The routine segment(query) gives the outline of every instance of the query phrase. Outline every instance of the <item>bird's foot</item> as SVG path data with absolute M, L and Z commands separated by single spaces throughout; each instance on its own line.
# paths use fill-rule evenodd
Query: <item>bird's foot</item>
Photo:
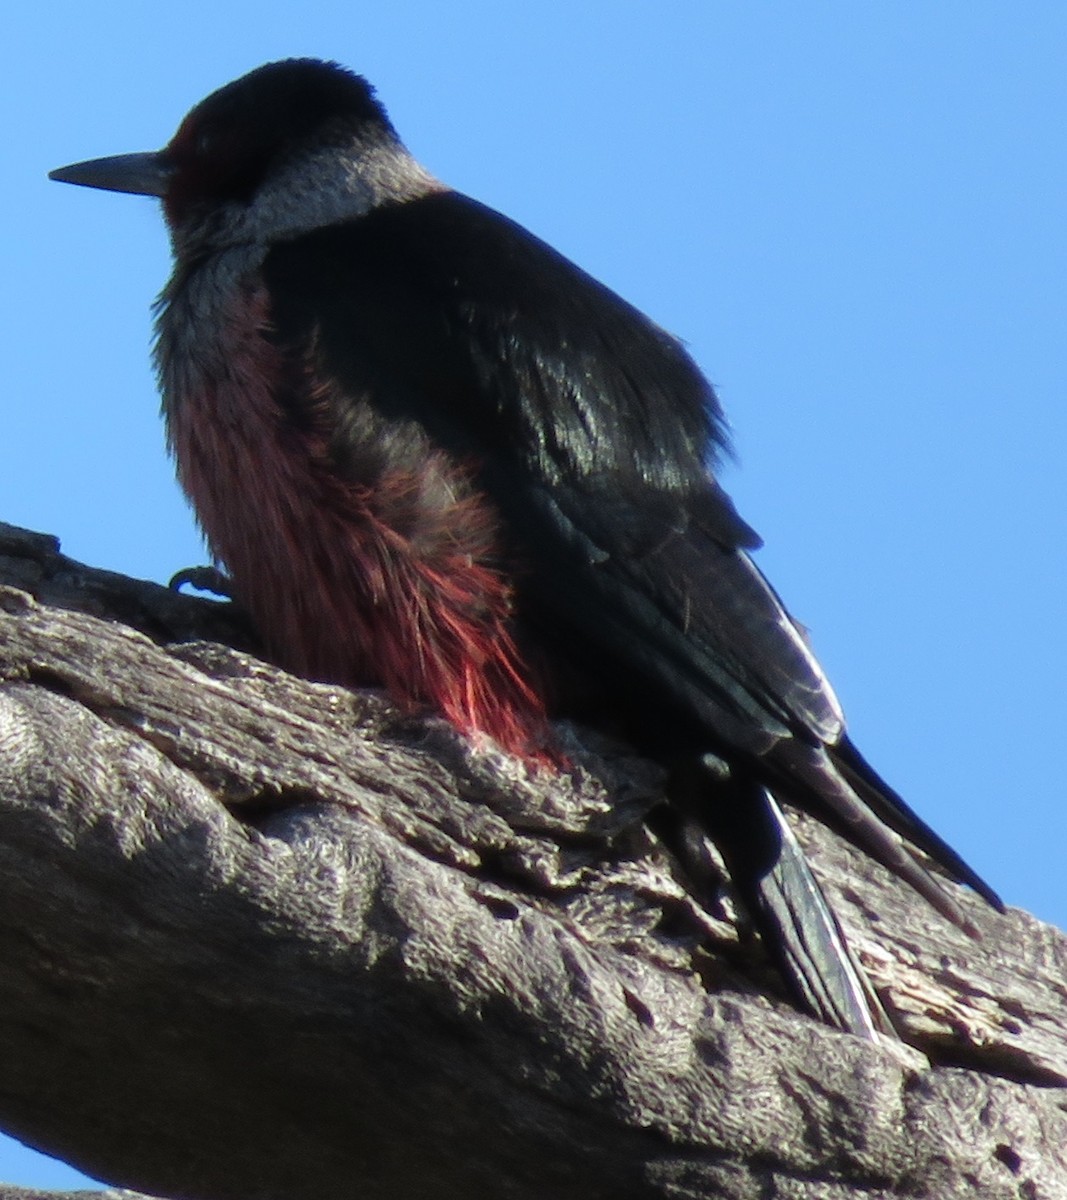
M 209 592 L 229 599 L 233 599 L 232 584 L 230 578 L 214 566 L 199 566 L 182 569 L 173 575 L 168 585 L 172 590 L 180 591 L 185 584 L 199 591 Z

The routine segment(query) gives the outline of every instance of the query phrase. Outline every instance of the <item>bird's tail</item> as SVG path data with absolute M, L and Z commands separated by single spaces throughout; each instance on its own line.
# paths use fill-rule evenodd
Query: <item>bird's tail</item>
M 859 752 L 848 738 L 844 737 L 829 750 L 838 772 L 876 817 L 943 867 L 950 877 L 967 885 L 984 898 L 996 911 L 1004 912 L 1004 904 L 995 891 L 889 786 Z
M 834 915 L 776 798 L 759 782 L 730 780 L 725 788 L 717 781 L 713 808 L 712 835 L 722 853 L 735 886 L 772 958 L 797 1001 L 811 1014 L 845 1031 L 873 1039 L 875 1032 L 894 1034 L 893 1026 L 878 997 L 851 950 L 839 922 Z
M 975 938 L 979 933 L 956 898 L 914 853 L 913 848 L 924 852 L 954 880 L 968 885 L 1000 912 L 1004 906 L 994 891 L 875 773 L 846 738 L 832 747 L 813 747 L 791 738 L 779 744 L 767 761 L 782 779 L 773 786 L 836 829 L 846 838 L 906 882 L 948 920 Z

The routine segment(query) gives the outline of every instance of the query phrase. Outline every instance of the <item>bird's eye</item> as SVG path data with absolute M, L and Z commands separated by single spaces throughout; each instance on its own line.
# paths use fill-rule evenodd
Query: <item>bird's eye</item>
M 197 158 L 207 158 L 211 156 L 215 146 L 215 138 L 210 132 L 204 131 L 197 135 L 194 142 L 194 152 Z

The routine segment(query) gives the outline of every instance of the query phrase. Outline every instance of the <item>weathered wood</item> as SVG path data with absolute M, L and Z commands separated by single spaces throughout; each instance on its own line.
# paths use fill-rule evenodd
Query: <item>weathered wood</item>
M 379 695 L 298 681 L 223 643 L 253 646 L 233 609 L 83 567 L 62 557 L 51 539 L 0 526 L 0 1084 L 0 1124 L 23 1139 L 119 1184 L 197 1200 L 432 1198 L 861 1197 L 1067 1197 L 1067 938 L 1015 910 L 1001 917 L 962 895 L 984 941 L 970 942 L 880 869 L 808 821 L 800 830 L 875 983 L 919 1053 L 842 1036 L 798 1014 L 779 995 L 756 942 L 738 935 L 728 899 L 706 916 L 690 898 L 686 877 L 643 820 L 659 799 L 660 772 L 605 741 L 563 729 L 574 768 L 562 776 L 532 773 L 488 747 L 468 747 L 438 720 L 399 712 Z

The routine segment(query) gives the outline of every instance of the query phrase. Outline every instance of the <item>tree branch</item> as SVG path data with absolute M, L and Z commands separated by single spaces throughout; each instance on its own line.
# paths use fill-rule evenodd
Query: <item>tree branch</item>
M 231 608 L 83 567 L 60 555 L 53 540 L 0 525 L 0 1031 L 0 1123 L 20 1138 L 119 1184 L 199 1200 L 500 1197 L 509 1200 L 681 1197 L 1050 1197 L 1066 1195 L 1067 939 L 1016 910 L 1003 917 L 962 896 L 985 939 L 973 944 L 882 870 L 807 821 L 800 832 L 873 980 L 917 1051 L 845 1037 L 798 1014 L 780 996 L 754 939 L 740 935 L 728 900 L 702 913 L 684 873 L 643 819 L 660 800 L 659 770 L 599 738 L 562 728 L 574 769 L 562 776 L 532 773 L 488 747 L 468 747 L 440 720 L 399 712 L 380 695 L 302 682 L 254 659 L 249 631 Z

